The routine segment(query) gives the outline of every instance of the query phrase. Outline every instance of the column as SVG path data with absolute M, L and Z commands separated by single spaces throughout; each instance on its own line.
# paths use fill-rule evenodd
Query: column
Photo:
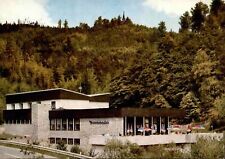
M 134 135 L 136 135 L 136 116 L 134 116 Z
M 159 132 L 161 135 L 161 124 L 162 126 L 161 119 L 161 115 L 160 118 L 160 123 L 159 123 L 160 125 L 159 129 L 160 127 Z
M 153 119 L 154 119 L 152 115 L 151 120 L 151 129 L 153 130 L 154 128 L 153 123 Z M 151 134 L 154 134 L 152 132 L 154 131 L 152 131 L 151 130 Z
M 127 116 L 124 117 L 124 123 L 125 121 L 124 125 L 125 129 L 124 127 L 124 136 L 127 136 Z
M 68 117 L 66 120 L 66 131 L 68 131 Z M 67 142 L 68 144 L 68 141 Z
M 145 136 L 145 117 L 143 117 L 143 136 Z
M 169 130 L 170 126 L 169 123 L 170 125 L 169 119 L 169 115 L 168 118 L 168 122 L 167 131 L 169 135 L 170 133 L 170 128 Z

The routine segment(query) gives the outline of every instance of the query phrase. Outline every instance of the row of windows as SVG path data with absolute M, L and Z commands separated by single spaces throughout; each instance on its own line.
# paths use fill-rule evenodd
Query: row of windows
M 19 109 L 23 109 L 24 107 L 23 103 L 19 103 Z M 15 103 L 14 103 L 12 104 L 11 105 L 12 109 L 15 109 L 16 105 L 15 107 Z M 31 108 L 32 104 L 30 101 L 28 104 L 28 108 Z
M 51 107 L 52 109 L 56 109 L 56 102 L 54 101 L 51 102 Z M 19 109 L 23 109 L 24 106 L 23 103 L 19 103 Z M 31 108 L 32 104 L 32 102 L 28 102 L 28 108 Z M 15 107 L 15 103 L 12 103 L 11 105 L 12 109 L 15 109 L 16 105 Z M 41 101 L 37 101 L 37 104 L 41 104 Z
M 5 124 L 31 124 L 31 121 L 29 120 L 9 120 L 5 121 Z
M 72 139 L 74 138 L 49 138 L 50 142 L 50 144 L 59 144 L 60 142 L 64 142 L 65 144 L 72 145 L 80 145 L 80 139 L 78 138 Z
M 80 129 L 80 119 L 72 118 L 68 119 L 50 119 L 50 130 L 62 130 L 67 131 L 65 130 L 72 131 L 79 131 Z

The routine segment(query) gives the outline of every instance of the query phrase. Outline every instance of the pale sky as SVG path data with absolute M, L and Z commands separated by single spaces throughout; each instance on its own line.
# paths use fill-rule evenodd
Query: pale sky
M 137 24 L 145 25 L 151 27 L 157 27 L 160 21 L 165 21 L 168 31 L 171 29 L 175 31 L 179 30 L 179 18 L 185 11 L 189 11 L 199 0 L 0 0 L 0 23 L 11 22 L 17 22 L 19 18 L 22 21 L 37 21 L 41 24 L 53 26 L 57 26 L 56 25 L 59 19 L 67 19 L 70 27 L 78 26 L 80 22 L 88 23 L 91 27 L 95 21 L 100 15 L 104 18 L 110 19 L 119 15 L 122 15 L 123 11 L 125 11 L 126 16 L 130 17 L 133 22 Z M 203 3 L 210 4 L 212 0 L 201 0 Z

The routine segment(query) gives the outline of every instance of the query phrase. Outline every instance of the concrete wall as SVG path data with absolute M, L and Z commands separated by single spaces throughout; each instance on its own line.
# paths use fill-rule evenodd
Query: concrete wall
M 65 109 L 85 109 L 102 108 L 109 108 L 109 103 L 107 102 L 91 102 L 88 100 L 76 100 L 60 99 L 53 100 L 55 99 L 51 100 L 41 101 L 41 104 L 50 104 L 51 106 L 51 102 L 54 101 L 56 102 L 56 109 L 60 108 L 61 107 Z M 25 109 L 29 108 L 29 102 L 24 102 L 23 105 L 23 109 Z M 13 109 L 12 104 L 7 104 L 6 106 L 7 110 L 11 110 Z M 20 107 L 19 103 L 15 103 L 15 109 L 20 109 Z M 36 102 L 32 102 L 32 105 L 37 104 L 39 104 Z
M 48 141 L 50 128 L 49 121 L 48 113 L 51 108 L 50 104 L 33 104 L 32 107 L 32 117 L 33 133 L 32 138 L 33 140 L 44 141 Z
M 107 108 L 109 107 L 109 103 L 107 102 L 91 102 L 88 100 L 68 100 L 64 99 L 62 100 L 55 100 L 56 102 L 56 108 L 63 107 L 65 109 L 86 109 L 101 108 Z
M 118 136 L 119 134 L 123 134 L 123 118 L 87 118 L 85 119 L 80 119 L 80 131 L 50 131 L 49 136 L 49 137 L 60 138 L 79 138 L 80 140 L 80 147 L 87 150 L 91 148 L 91 146 L 89 142 L 89 137 L 93 135 L 100 135 L 104 134 L 107 135 Z M 110 123 L 106 124 L 91 124 L 90 121 L 96 121 L 94 122 L 101 121 L 107 121 Z
M 3 125 L 5 130 L 3 131 L 6 133 L 14 135 L 25 136 L 32 136 L 34 132 L 33 131 L 33 125 L 31 124 L 5 124 Z
M 112 139 L 116 139 L 120 140 L 124 142 L 128 140 L 129 141 L 133 143 L 135 143 L 142 146 L 149 145 L 167 144 L 172 143 L 184 143 L 182 144 L 189 143 L 194 143 L 196 142 L 198 138 L 203 137 L 208 138 L 206 137 L 210 137 L 217 138 L 218 140 L 223 138 L 223 134 L 221 133 L 194 133 L 190 134 L 178 134 L 160 135 L 141 136 L 121 136 L 123 137 L 117 136 L 110 136 L 94 135 L 91 137 L 90 138 L 89 143 L 92 145 L 98 145 L 98 146 L 106 144 L 108 140 Z

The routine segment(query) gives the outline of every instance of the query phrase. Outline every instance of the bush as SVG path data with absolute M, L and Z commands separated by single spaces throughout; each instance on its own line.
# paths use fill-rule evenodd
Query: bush
M 197 158 L 212 159 L 223 158 L 225 153 L 224 150 L 225 141 L 224 139 L 219 141 L 217 139 L 211 138 L 201 138 L 199 139 L 198 139 L 197 143 L 192 145 L 191 148 L 191 157 L 193 158 Z
M 131 142 L 122 143 L 121 141 L 114 139 L 108 141 L 104 149 L 104 151 L 100 156 L 100 158 L 137 158 L 141 157 L 144 150 L 136 144 L 130 143 Z
M 70 151 L 70 152 L 75 153 L 79 153 L 83 151 L 79 148 L 80 147 L 76 145 L 72 147 Z
M 145 158 L 161 158 L 159 159 L 164 158 L 185 158 L 185 154 L 183 154 L 175 144 L 171 144 L 167 145 L 163 145 L 149 146 L 143 156 Z
M 66 144 L 62 141 L 61 141 L 57 144 L 56 148 L 60 150 L 66 151 L 67 149 L 67 148 Z

